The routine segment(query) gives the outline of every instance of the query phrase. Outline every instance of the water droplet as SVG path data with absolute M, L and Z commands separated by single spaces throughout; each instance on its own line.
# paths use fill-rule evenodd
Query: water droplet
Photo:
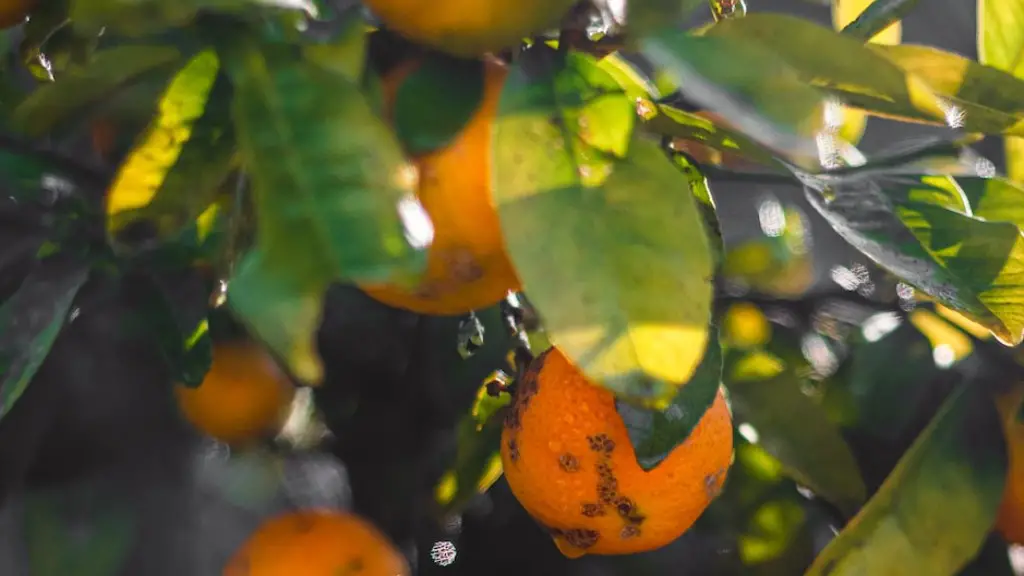
M 744 0 L 709 0 L 711 11 L 715 21 L 731 18 L 742 17 L 746 15 L 747 8 Z
M 415 196 L 406 195 L 398 202 L 397 209 L 404 228 L 404 235 L 407 241 L 413 248 L 421 250 L 430 246 L 434 238 L 434 229 L 431 219 L 423 206 Z
M 213 308 L 218 308 L 224 305 L 227 301 L 228 289 L 228 281 L 224 279 L 219 279 L 216 286 L 211 294 L 209 301 L 209 305 Z
M 457 554 L 457 549 L 453 542 L 449 541 L 439 541 L 434 543 L 431 549 L 430 555 L 435 564 L 443 567 L 451 565 L 455 561 Z
M 460 324 L 458 328 L 458 349 L 460 356 L 464 359 L 471 357 L 484 343 L 485 328 L 475 313 L 470 313 Z

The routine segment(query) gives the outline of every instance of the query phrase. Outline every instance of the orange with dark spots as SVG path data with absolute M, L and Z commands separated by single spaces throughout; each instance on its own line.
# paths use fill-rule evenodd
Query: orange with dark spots
M 1008 473 L 1002 501 L 996 523 L 996 530 L 1010 543 L 1024 545 L 1024 423 L 1017 419 L 1017 413 L 1024 398 L 1024 384 L 1018 384 L 1010 392 L 997 397 L 997 406 L 1003 421 L 1009 459 Z
M 236 553 L 225 569 L 224 576 L 409 576 L 411 572 L 405 558 L 382 533 L 366 520 L 349 513 L 309 510 L 290 513 L 273 518 L 262 525 Z
M 478 109 L 454 140 L 442 148 L 413 158 L 419 173 L 418 197 L 434 226 L 434 238 L 427 254 L 427 269 L 414 288 L 406 288 L 391 284 L 362 285 L 362 289 L 371 297 L 390 306 L 433 315 L 458 315 L 493 305 L 505 297 L 509 291 L 519 291 L 519 281 L 506 253 L 498 216 L 491 199 L 491 129 L 497 110 L 498 100 L 508 69 L 498 61 L 486 60 L 485 65 L 485 83 L 483 96 Z M 400 84 L 418 64 L 413 62 L 398 66 L 386 75 L 383 82 L 384 108 L 390 115 Z
M 513 403 L 506 415 L 501 448 L 504 473 L 513 492 L 525 509 L 548 529 L 560 551 L 570 559 L 586 554 L 631 554 L 656 549 L 676 539 L 691 526 L 722 489 L 732 458 L 732 424 L 729 409 L 721 391 L 687 439 L 670 452 L 653 470 L 645 471 L 639 466 L 625 426 L 615 406 L 615 397 L 608 391 L 593 384 L 557 349 L 551 349 L 533 361 L 518 382 Z

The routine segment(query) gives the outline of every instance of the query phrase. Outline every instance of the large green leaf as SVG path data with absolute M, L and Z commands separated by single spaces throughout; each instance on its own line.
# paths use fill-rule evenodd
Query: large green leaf
M 963 191 L 970 204 L 973 215 L 990 221 L 1007 222 L 1013 223 L 1020 227 L 1024 227 L 1024 184 L 1019 184 L 1003 178 L 992 178 L 970 177 L 965 176 L 956 178 L 957 183 Z
M 675 76 L 683 93 L 697 104 L 721 117 L 729 124 L 753 140 L 780 153 L 798 165 L 810 169 L 818 165 L 818 151 L 812 136 L 822 129 L 822 94 L 801 80 L 794 69 L 776 55 L 757 44 L 735 36 L 696 36 L 682 32 L 667 32 L 641 40 L 640 44 L 643 54 Z M 723 23 L 744 21 L 750 17 L 724 20 L 710 30 L 715 29 Z
M 663 410 L 647 410 L 635 407 L 621 401 L 617 402 L 617 409 L 625 424 L 639 464 L 644 470 L 650 470 L 667 457 L 671 451 L 686 440 L 714 401 L 721 386 L 722 366 L 722 352 L 717 328 L 713 328 L 709 336 L 707 346 L 700 364 L 690 379 Z
M 962 126 L 971 131 L 994 134 L 1024 135 L 1024 81 L 995 68 L 989 67 L 954 53 L 927 46 L 915 45 L 875 46 L 872 48 L 887 57 L 903 69 L 924 81 L 935 91 L 948 98 L 952 107 L 947 118 L 951 125 Z
M 196 55 L 180 70 L 168 86 L 158 104 L 157 115 L 122 164 L 106 196 L 107 228 L 110 239 L 118 246 L 120 233 L 131 226 L 145 222 L 152 224 L 158 239 L 166 239 L 179 233 L 212 203 L 220 185 L 233 167 L 236 155 L 234 134 L 229 115 L 230 87 L 226 77 L 219 75 L 219 60 L 211 49 Z
M 587 55 L 569 54 L 563 62 L 550 53 L 554 63 L 528 59 L 513 67 L 501 95 L 493 142 L 493 191 L 509 252 L 531 301 L 543 320 L 550 340 L 593 379 L 630 400 L 662 409 L 696 370 L 707 342 L 710 313 L 712 259 L 699 212 L 684 178 L 654 141 L 631 137 L 634 115 L 632 104 L 618 85 Z
M 432 239 L 432 229 L 417 220 L 411 230 L 405 225 L 408 212 L 420 206 L 414 196 L 415 172 L 403 157 L 396 138 L 373 111 L 355 84 L 342 74 L 296 58 L 290 50 L 275 47 L 248 47 L 229 69 L 234 83 L 233 115 L 244 165 L 253 179 L 260 245 L 267 264 L 291 272 L 300 284 L 322 285 L 333 279 L 385 281 L 402 272 L 418 272 L 424 264 L 423 254 L 409 244 L 422 248 Z
M 75 297 L 89 275 L 88 265 L 73 255 L 56 254 L 39 262 L 14 295 L 0 306 L 0 419 L 8 413 L 26 389 L 36 372 L 42 364 L 65 323 Z
M 781 463 L 788 475 L 846 512 L 853 513 L 866 498 L 866 489 L 854 457 L 837 429 L 829 420 L 823 408 L 810 399 L 801 389 L 802 384 L 792 367 L 788 367 L 779 359 L 765 352 L 756 351 L 748 353 L 732 352 L 727 355 L 724 378 L 736 422 L 751 425 L 758 436 L 758 443 Z
M 990 529 L 1002 496 L 1007 471 L 1006 450 L 998 414 L 987 390 L 981 386 L 963 386 L 954 392 L 875 494 L 839 535 L 821 553 L 807 572 L 807 576 L 843 576 L 852 575 L 893 576 L 909 574 L 955 574 L 979 551 Z
M 32 136 L 42 136 L 77 120 L 78 115 L 108 98 L 117 91 L 145 78 L 150 74 L 161 74 L 181 61 L 182 55 L 179 50 L 171 46 L 130 45 L 103 50 L 95 54 L 88 66 L 68 70 L 55 81 L 41 86 L 24 99 L 14 111 L 11 120 L 13 128 Z
M 761 50 L 771 52 L 796 71 L 802 80 L 833 95 L 843 103 L 874 114 L 925 122 L 944 122 L 946 117 L 947 106 L 924 82 L 910 75 L 863 43 L 805 19 L 782 14 L 756 13 L 740 19 L 723 20 L 708 30 L 706 35 L 730 42 L 747 42 Z

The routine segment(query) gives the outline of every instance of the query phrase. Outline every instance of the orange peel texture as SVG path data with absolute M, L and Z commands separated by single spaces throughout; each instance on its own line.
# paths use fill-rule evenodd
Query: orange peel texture
M 1024 422 L 1017 421 L 1016 414 L 1024 397 L 1024 384 L 1018 384 L 1014 390 L 998 398 L 997 403 L 1003 422 L 1009 457 L 1009 468 L 1002 502 L 997 516 L 996 529 L 1008 542 L 1024 545 Z
M 326 511 L 299 511 L 275 517 L 263 524 L 235 554 L 224 571 L 224 576 L 410 576 L 411 572 L 406 560 L 379 529 L 354 514 Z

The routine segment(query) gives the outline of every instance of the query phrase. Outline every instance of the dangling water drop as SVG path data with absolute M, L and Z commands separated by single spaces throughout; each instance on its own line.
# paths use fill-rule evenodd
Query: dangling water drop
M 744 0 L 709 0 L 709 4 L 711 9 L 712 14 L 716 22 L 725 19 L 745 16 L 747 11 L 746 5 Z
M 225 304 L 227 300 L 228 290 L 228 281 L 224 279 L 219 279 L 216 286 L 210 295 L 209 304 L 211 308 L 219 308 Z
M 458 330 L 458 351 L 463 360 L 471 357 L 484 343 L 484 338 L 485 330 L 482 323 L 473 311 L 460 323 Z

